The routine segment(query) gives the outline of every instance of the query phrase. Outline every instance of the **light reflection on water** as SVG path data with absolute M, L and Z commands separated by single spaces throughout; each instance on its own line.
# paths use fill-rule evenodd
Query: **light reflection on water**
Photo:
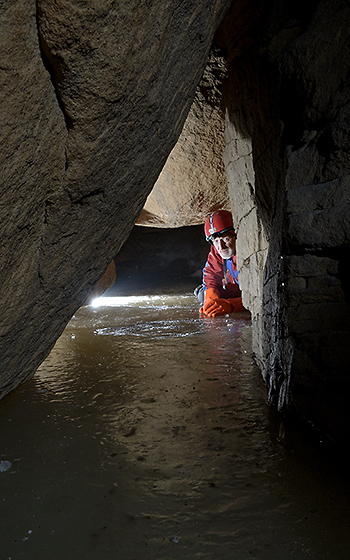
M 278 425 L 265 404 L 265 392 L 258 372 L 252 361 L 250 321 L 244 314 L 213 319 L 200 318 L 193 296 L 164 296 L 118 303 L 113 306 L 83 307 L 72 319 L 50 355 L 32 380 L 0 402 L 1 441 L 0 460 L 11 462 L 11 468 L 0 473 L 2 511 L 0 560 L 12 558 L 63 560 L 133 560 L 211 559 L 218 557 L 229 560 L 314 559 L 348 560 L 350 554 L 348 488 L 316 451 L 287 438 L 283 444 L 278 437 Z

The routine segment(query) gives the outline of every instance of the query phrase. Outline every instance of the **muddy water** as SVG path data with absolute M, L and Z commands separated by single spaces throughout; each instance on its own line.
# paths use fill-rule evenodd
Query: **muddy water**
M 248 317 L 241 315 L 208 319 L 198 318 L 198 307 L 190 294 L 179 297 L 166 296 L 131 300 L 112 306 L 82 308 L 71 321 L 50 355 L 32 380 L 2 401 L 0 408 L 1 441 L 0 454 L 1 525 L 0 560 L 35 559 L 66 560 L 198 560 L 250 560 L 318 559 L 345 560 L 350 559 L 349 490 L 345 478 L 319 450 L 303 443 L 302 439 L 291 432 L 279 433 L 279 423 L 265 404 L 265 391 L 251 355 L 251 325 Z

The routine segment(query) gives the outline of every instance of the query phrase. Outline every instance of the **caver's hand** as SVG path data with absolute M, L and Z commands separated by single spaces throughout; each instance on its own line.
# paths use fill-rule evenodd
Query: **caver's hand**
M 225 315 L 233 312 L 246 311 L 242 303 L 242 298 L 236 298 L 224 299 L 215 297 L 217 298 L 207 298 L 203 306 L 200 310 L 200 313 L 204 313 L 202 314 L 213 317 L 221 315 Z
M 230 313 L 233 311 L 233 307 L 229 301 L 221 298 L 207 298 L 204 303 L 203 307 L 200 309 L 200 313 L 202 313 L 210 317 L 214 317 L 220 315 L 225 315 Z
M 242 298 L 240 297 L 238 298 L 233 298 L 228 300 L 230 303 L 232 307 L 232 311 L 230 312 L 235 312 L 246 311 L 246 310 L 242 303 Z
M 199 312 L 206 315 L 206 311 L 208 307 L 212 305 L 214 300 L 219 298 L 219 293 L 213 288 L 207 288 L 205 291 L 205 298 L 203 306 L 200 308 Z

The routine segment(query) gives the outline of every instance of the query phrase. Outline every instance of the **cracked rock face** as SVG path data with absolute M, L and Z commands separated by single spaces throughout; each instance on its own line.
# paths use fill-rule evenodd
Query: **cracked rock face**
M 225 0 L 209 3 L 189 1 L 116 2 L 110 1 L 64 2 L 38 1 L 38 8 L 33 0 L 2 3 L 2 55 L 1 114 L 5 124 L 1 128 L 2 137 L 1 251 L 2 275 L 0 396 L 5 394 L 31 376 L 49 351 L 74 312 L 85 300 L 92 288 L 127 237 L 141 210 L 147 197 L 180 133 L 205 66 L 214 33 L 229 3 Z
M 269 12 L 252 15 L 253 2 L 233 3 L 218 33 L 218 42 L 228 50 L 228 84 L 225 95 L 227 140 L 224 154 L 230 199 L 238 232 L 237 249 L 243 300 L 252 312 L 253 326 L 253 348 L 267 385 L 269 401 L 281 409 L 288 408 L 334 439 L 348 441 L 350 420 L 347 400 L 349 382 L 350 298 L 349 282 L 350 254 L 349 127 L 350 105 L 349 63 L 350 17 L 349 5 L 339 0 L 312 2 L 303 8 L 281 1 Z M 241 17 L 248 23 L 240 42 L 233 34 L 233 24 Z M 260 22 L 260 34 L 256 33 L 256 16 Z

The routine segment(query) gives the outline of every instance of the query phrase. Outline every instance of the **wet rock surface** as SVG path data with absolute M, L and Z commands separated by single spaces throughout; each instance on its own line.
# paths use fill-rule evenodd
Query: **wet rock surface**
M 106 3 L 58 3 L 23 0 L 18 3 L 7 2 L 2 7 L 3 78 L 4 82 L 1 111 L 5 119 L 2 159 L 4 167 L 1 201 L 1 259 L 4 277 L 1 283 L 5 296 L 1 300 L 1 395 L 6 394 L 30 376 L 48 353 L 76 309 L 83 303 L 130 232 L 146 199 L 181 131 L 207 60 L 214 33 L 229 3 L 223 0 L 210 5 L 196 2 Z
M 349 142 L 347 133 L 349 116 L 349 57 L 344 61 L 344 52 L 348 53 L 350 12 L 346 3 L 333 1 L 309 4 L 307 9 L 281 2 L 269 12 L 257 12 L 255 2 L 233 4 L 217 34 L 217 42 L 228 51 L 228 83 L 224 93 L 224 102 L 227 109 L 225 160 L 231 204 L 238 232 L 237 250 L 243 301 L 253 314 L 253 348 L 267 385 L 270 402 L 281 408 L 293 408 L 329 435 L 346 443 L 350 438 L 347 405 L 349 360 L 350 310 L 348 275 L 350 258 L 349 239 Z M 255 17 L 244 19 L 246 32 L 232 40 L 232 23 L 251 13 Z M 311 259 L 315 268 L 302 275 L 299 267 L 309 267 Z M 324 271 L 325 258 L 333 262 L 328 272 Z M 263 25 L 257 34 L 256 19 L 257 15 Z

